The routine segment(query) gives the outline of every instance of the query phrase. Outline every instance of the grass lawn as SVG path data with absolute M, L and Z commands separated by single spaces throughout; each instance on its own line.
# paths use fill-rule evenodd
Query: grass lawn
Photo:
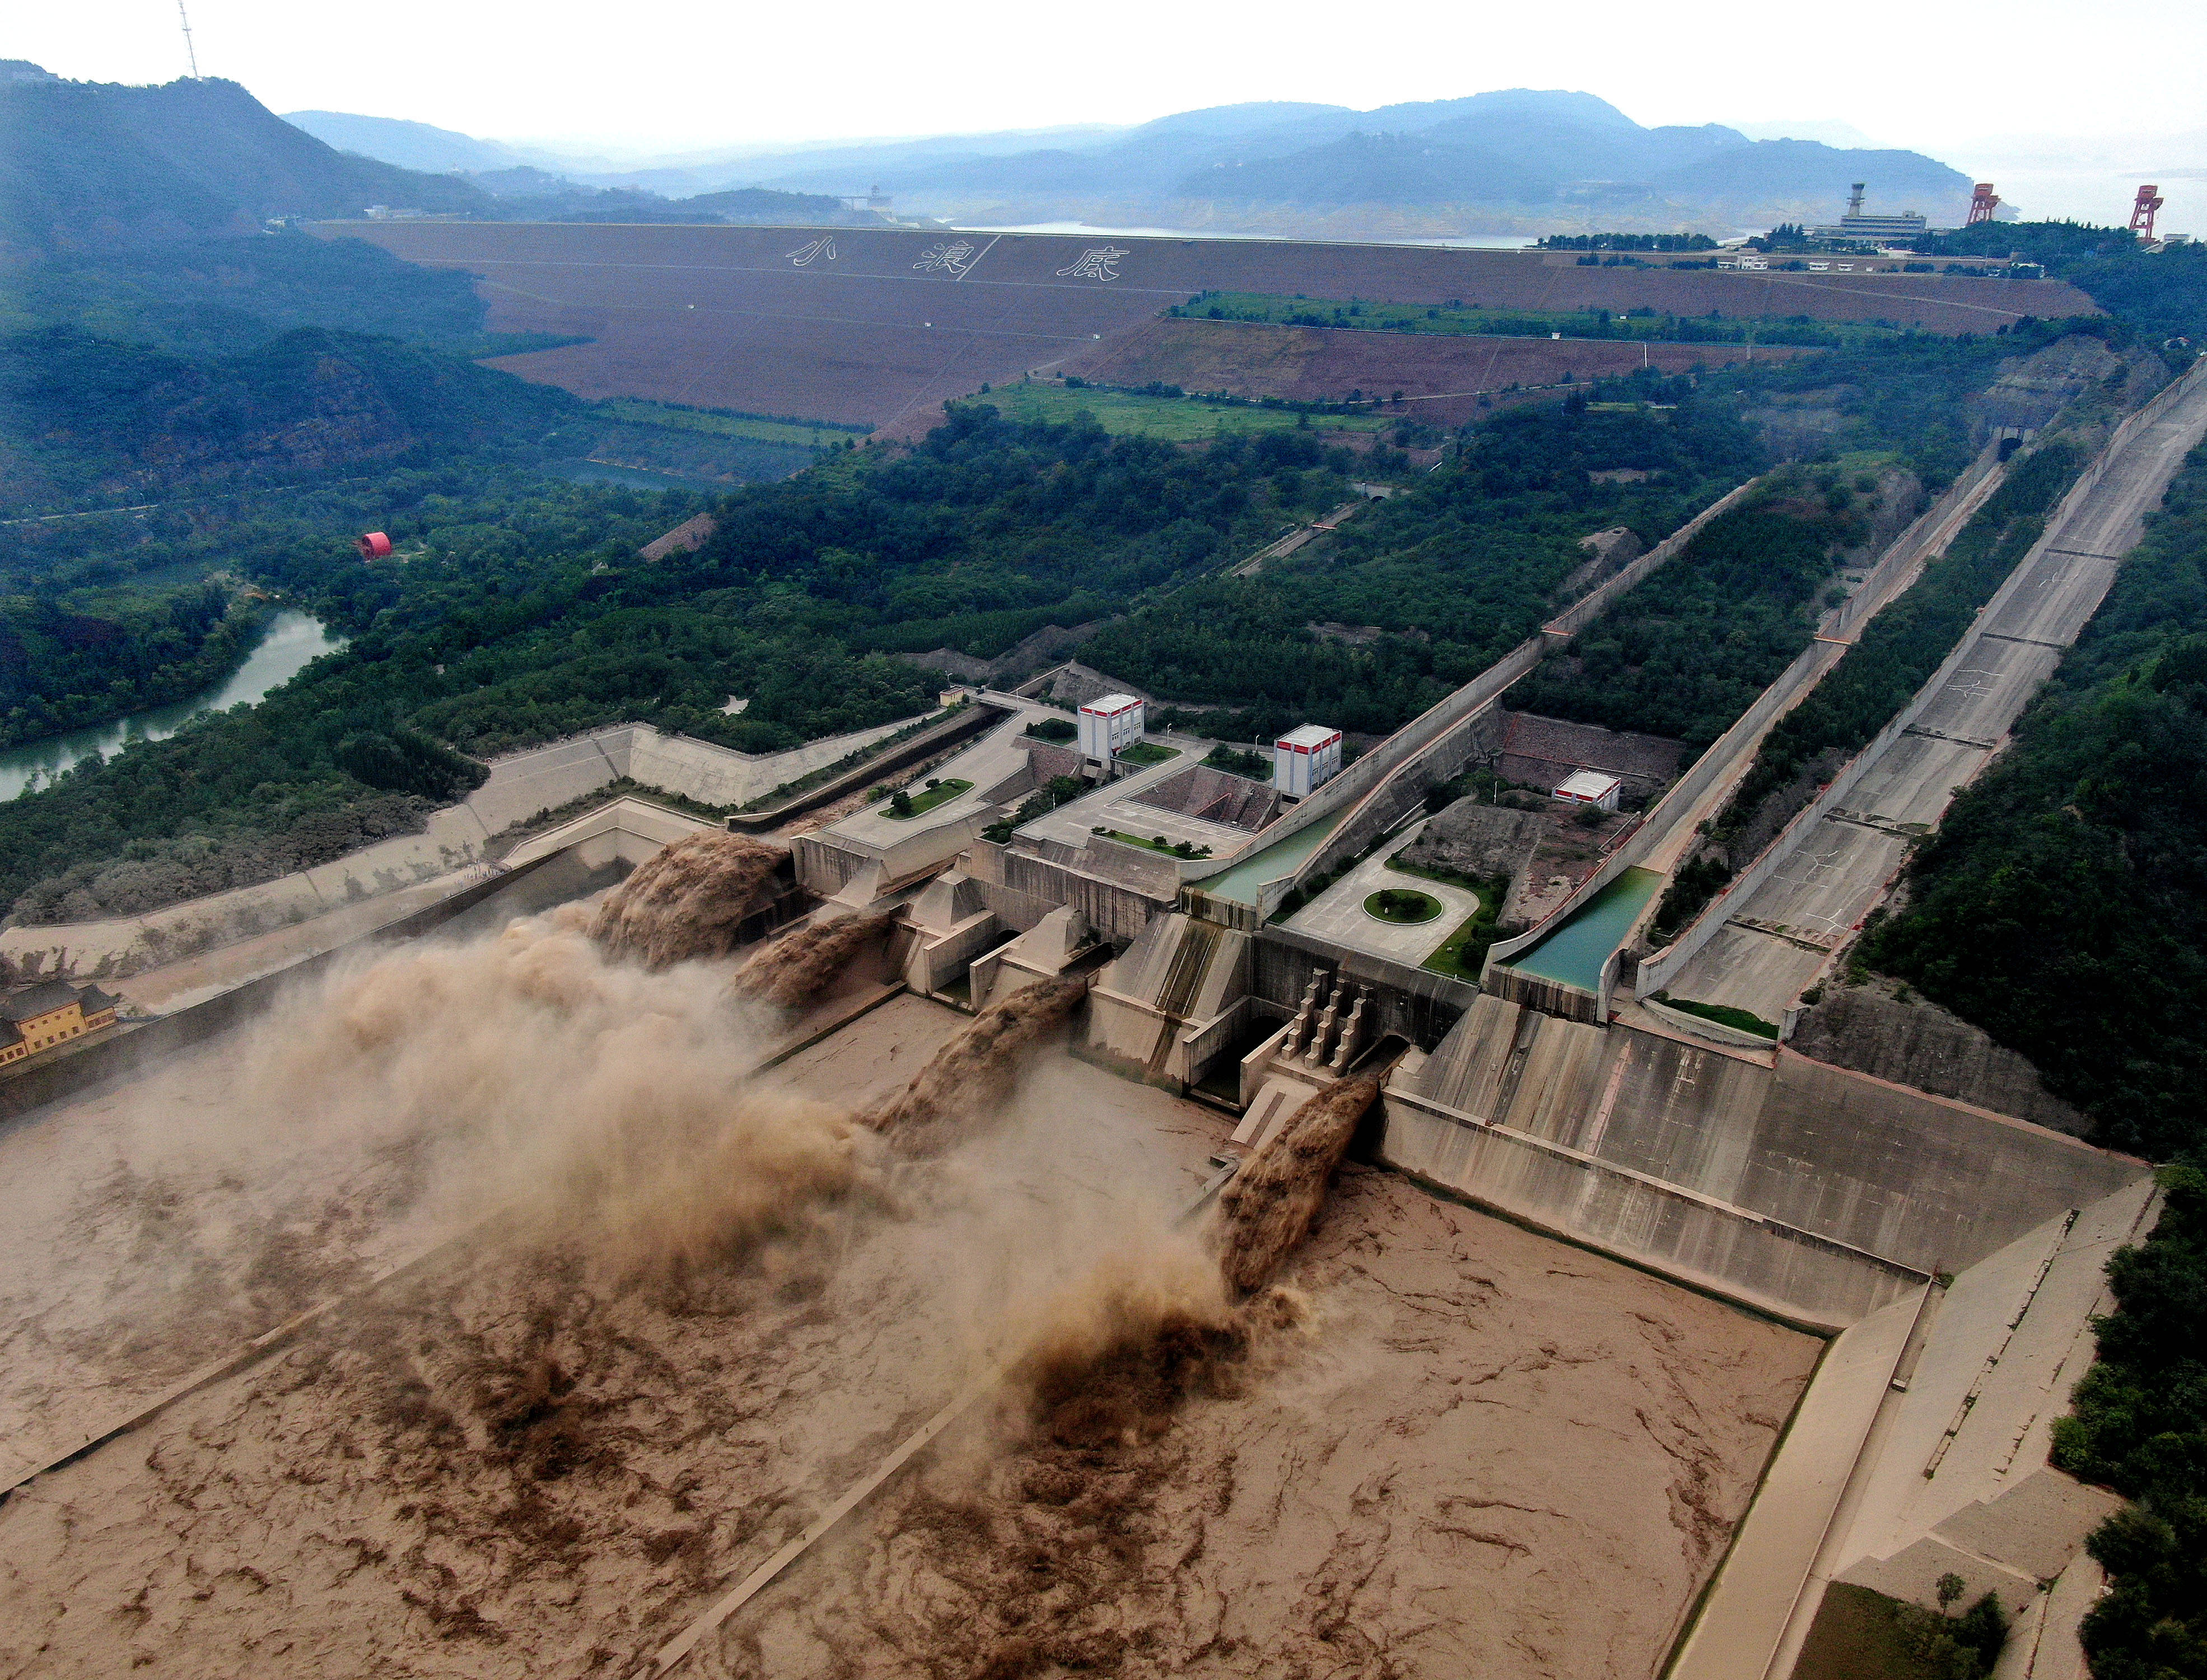
M 1026 382 L 999 386 L 966 400 L 994 405 L 1008 419 L 1062 424 L 1085 411 L 1112 435 L 1151 437 L 1175 442 L 1204 441 L 1220 435 L 1240 435 L 1296 429 L 1304 416 L 1294 411 L 1190 398 L 1170 398 L 1087 387 L 1074 390 L 1052 383 Z M 1397 424 L 1397 420 L 1367 415 L 1310 416 L 1313 431 L 1378 432 Z
M 1115 756 L 1121 762 L 1147 767 L 1164 762 L 1181 755 L 1178 750 L 1145 741 L 1139 742 L 1120 751 Z
M 1483 902 L 1480 910 L 1461 924 L 1444 943 L 1420 965 L 1426 970 L 1476 983 L 1479 979 L 1488 948 L 1496 938 L 1492 908 Z
M 1657 993 L 1652 1000 L 1667 1007 L 1773 1040 L 1779 1036 L 1779 1027 L 1749 1011 L 1731 1006 L 1708 1004 Z
M 952 778 L 939 782 L 936 786 L 925 789 L 911 798 L 910 811 L 900 812 L 884 807 L 883 814 L 900 820 L 905 820 L 926 812 L 970 790 L 973 784 L 968 780 Z
M 1094 831 L 1120 842 L 1177 858 L 1205 857 L 1212 855 L 1208 846 L 1194 848 L 1192 852 L 1185 853 L 1177 851 L 1174 843 L 1167 842 L 1161 837 L 1143 837 L 1116 830 L 1100 828 Z
M 1426 970 L 1476 983 L 1488 949 L 1497 936 L 1494 923 L 1509 889 L 1507 876 L 1483 881 L 1452 870 L 1430 868 L 1403 863 L 1399 853 L 1386 859 L 1389 869 L 1408 875 L 1438 882 L 1475 894 L 1480 908 L 1456 928 L 1445 942 L 1420 965 Z
M 1606 310 L 1549 311 L 1486 308 L 1472 300 L 1437 306 L 1371 302 L 1217 290 L 1168 312 L 1177 317 L 1361 330 L 1452 335 L 1549 337 L 1668 342 L 1836 344 L 1899 338 L 1901 328 L 1854 322 L 1799 322 L 1676 316 L 1653 313 L 1623 317 Z
M 1379 921 L 1398 925 L 1415 925 L 1435 919 L 1442 913 L 1443 905 L 1432 895 L 1411 888 L 1385 888 L 1367 895 L 1362 903 L 1365 912 Z
M 822 448 L 864 433 L 866 429 L 825 421 L 814 422 L 739 416 L 672 406 L 641 399 L 619 398 L 604 401 L 601 409 L 610 417 L 629 423 L 744 439 L 753 441 Z

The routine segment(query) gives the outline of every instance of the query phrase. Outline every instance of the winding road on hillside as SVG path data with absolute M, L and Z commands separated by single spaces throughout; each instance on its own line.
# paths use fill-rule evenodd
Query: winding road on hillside
M 1893 883 L 1916 839 L 1936 828 L 1951 800 L 1999 751 L 2015 720 L 2092 616 L 2186 454 L 2207 434 L 2207 363 L 2199 364 L 2140 417 L 2102 460 L 2096 478 L 2074 494 L 1921 697 L 1922 705 L 1909 726 L 1866 753 L 1859 779 L 1821 814 L 1803 816 L 1779 841 L 1767 876 L 1721 896 L 1706 914 L 1721 920 L 1682 937 L 1683 964 L 1643 963 L 1642 990 L 1660 985 L 1678 997 L 1737 1007 L 1776 1022 Z

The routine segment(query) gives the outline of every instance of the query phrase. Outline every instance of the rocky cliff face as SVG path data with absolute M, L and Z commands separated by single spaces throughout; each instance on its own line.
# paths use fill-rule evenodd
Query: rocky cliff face
M 2081 1137 L 2090 1134 L 2086 1115 L 2046 1091 L 2033 1064 L 1960 1018 L 1919 996 L 1901 997 L 1894 983 L 1880 980 L 1858 987 L 1830 986 L 1798 1021 L 1789 1046 L 1803 1055 Z
M 1515 880 L 1528 864 L 1545 831 L 1540 813 L 1482 804 L 1468 797 L 1450 805 L 1428 822 L 1414 842 L 1400 855 L 1403 862 L 1426 868 L 1444 869 L 1481 878 L 1505 873 Z

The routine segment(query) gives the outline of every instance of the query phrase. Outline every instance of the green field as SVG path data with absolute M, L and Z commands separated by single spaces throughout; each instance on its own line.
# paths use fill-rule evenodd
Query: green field
M 599 405 L 606 415 L 625 423 L 743 439 L 751 441 L 823 449 L 863 433 L 869 428 L 826 421 L 747 416 L 678 407 L 641 399 L 615 398 Z
M 1775 319 L 1681 317 L 1642 308 L 1621 316 L 1606 310 L 1546 311 L 1489 308 L 1474 300 L 1429 306 L 1214 290 L 1167 312 L 1181 318 L 1431 334 L 1546 337 L 1558 332 L 1568 338 L 1631 341 L 1821 345 L 1841 345 L 1898 338 L 1904 330 L 1888 324 L 1810 321 L 1804 316 Z
M 1121 750 L 1116 756 L 1120 761 L 1143 766 L 1154 766 L 1180 756 L 1179 750 L 1164 746 L 1159 744 L 1144 741 Z
M 1162 836 L 1145 837 L 1114 829 L 1098 828 L 1093 832 L 1127 845 L 1179 858 L 1198 858 L 1211 856 L 1211 848 L 1205 846 L 1193 846 L 1190 842 L 1168 843 Z
M 1433 920 L 1442 913 L 1443 905 L 1431 895 L 1411 888 L 1385 888 L 1367 895 L 1362 906 L 1366 913 L 1381 921 L 1401 925 L 1414 925 Z
M 1295 430 L 1303 424 L 1304 416 L 1294 410 L 1187 397 L 1175 398 L 1102 389 L 1090 385 L 1074 391 L 1054 383 L 1025 382 L 999 386 L 968 400 L 993 405 L 1008 420 L 1063 424 L 1086 412 L 1111 435 L 1154 438 L 1174 442 L 1205 441 L 1217 437 Z M 1377 416 L 1322 415 L 1310 417 L 1309 429 L 1337 432 L 1379 432 L 1398 422 Z
M 973 784 L 968 780 L 951 778 L 924 788 L 918 794 L 910 796 L 910 810 L 899 811 L 888 806 L 883 807 L 883 815 L 901 820 L 917 816 L 953 799 L 971 789 Z

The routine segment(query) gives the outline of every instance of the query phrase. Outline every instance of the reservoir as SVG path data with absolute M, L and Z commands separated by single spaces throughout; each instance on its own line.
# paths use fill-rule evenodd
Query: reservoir
M 221 685 L 196 697 L 62 735 L 0 750 L 0 800 L 13 799 L 35 780 L 45 780 L 93 754 L 110 756 L 134 741 L 162 739 L 173 735 L 194 715 L 257 701 L 292 678 L 314 658 L 343 647 L 345 642 L 306 613 L 288 609 L 277 613 L 243 664 Z

